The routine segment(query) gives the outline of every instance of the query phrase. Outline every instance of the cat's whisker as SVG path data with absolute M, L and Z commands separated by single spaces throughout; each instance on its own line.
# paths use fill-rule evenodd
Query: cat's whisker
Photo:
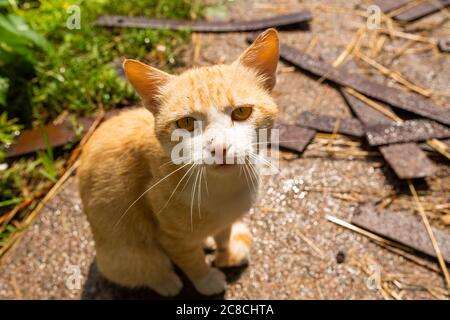
M 157 215 L 159 215 L 167 206 L 174 195 L 179 186 L 187 175 L 195 166 L 195 164 L 192 164 L 191 166 L 182 177 L 175 187 L 169 198 L 165 204 L 156 214 Z
M 197 182 L 198 176 L 198 169 L 196 166 L 197 171 L 197 175 L 194 181 L 194 182 L 191 192 L 191 203 L 190 207 L 191 227 L 191 232 L 193 232 L 193 210 L 195 195 Z
M 251 189 L 251 188 L 247 174 L 247 172 L 244 164 L 241 168 L 242 168 L 243 173 L 244 173 L 248 188 Z
M 147 189 L 134 201 L 131 204 L 119 218 L 117 222 L 115 224 L 113 228 L 116 228 L 123 218 L 136 203 L 146 194 L 155 187 L 168 178 L 188 165 L 189 164 L 186 164 L 174 170 L 170 173 L 151 186 Z
M 204 168 L 203 175 L 204 175 L 205 187 L 207 195 L 209 195 L 209 190 L 207 181 L 207 177 L 206 168 Z
M 197 202 L 199 218 L 201 219 L 201 188 L 202 172 L 204 168 L 202 167 L 200 167 L 198 174 L 199 178 L 198 189 L 197 198 Z
M 173 164 L 174 164 L 175 161 L 185 161 L 191 159 L 188 157 L 182 157 L 184 158 L 171 159 L 171 160 L 164 163 L 160 166 L 158 167 L 161 168 L 168 165 Z
M 253 142 L 248 145 L 252 145 L 267 144 L 267 145 L 272 144 L 284 143 L 293 142 L 297 142 L 304 141 L 300 139 L 296 139 L 294 140 L 279 140 L 273 143 L 271 142 L 266 141 L 264 142 Z
M 290 179 L 290 177 L 286 176 L 279 168 L 275 166 L 269 161 L 263 157 L 257 154 L 253 153 L 252 154 L 252 155 L 258 157 L 256 158 L 263 161 L 273 169 L 275 169 L 279 175 L 280 174 L 283 178 L 287 179 Z
M 255 190 L 257 189 L 256 182 L 257 184 L 257 180 L 255 183 L 255 176 L 254 178 L 255 173 L 250 169 L 252 168 L 250 163 L 246 163 L 244 166 L 244 170 L 247 171 L 249 178 L 250 181 L 253 187 L 253 190 Z

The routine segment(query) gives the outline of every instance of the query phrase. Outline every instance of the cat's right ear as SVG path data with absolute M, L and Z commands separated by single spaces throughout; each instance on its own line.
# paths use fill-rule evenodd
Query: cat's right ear
M 270 91 L 274 87 L 276 80 L 276 71 L 280 53 L 280 45 L 277 31 L 275 29 L 271 28 L 260 34 L 255 40 L 250 47 L 248 47 L 236 62 L 254 70 L 263 78 L 263 86 Z
M 169 81 L 173 76 L 162 71 L 147 65 L 139 61 L 130 59 L 126 59 L 123 63 L 123 68 L 129 81 L 139 95 L 143 100 L 146 107 L 152 112 L 157 112 L 160 104 L 159 94 L 160 87 Z

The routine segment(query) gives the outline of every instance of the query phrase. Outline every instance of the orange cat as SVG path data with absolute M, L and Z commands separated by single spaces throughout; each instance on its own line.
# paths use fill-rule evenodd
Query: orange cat
M 216 267 L 237 266 L 248 263 L 251 238 L 249 230 L 238 219 L 251 208 L 255 198 L 259 180 L 258 165 L 247 160 L 255 157 L 256 143 L 251 131 L 272 127 L 278 109 L 270 94 L 275 82 L 275 73 L 279 57 L 279 44 L 277 32 L 271 28 L 260 35 L 250 47 L 232 64 L 191 69 L 177 76 L 173 76 L 134 60 L 126 60 L 123 65 L 129 81 L 143 100 L 146 107 L 124 112 L 101 125 L 84 149 L 78 173 L 79 187 L 84 209 L 90 223 L 96 246 L 96 262 L 101 273 L 111 281 L 129 287 L 147 286 L 164 296 L 174 296 L 182 289 L 182 282 L 173 270 L 172 263 L 176 264 L 189 278 L 200 293 L 210 295 L 222 292 L 226 285 L 224 273 L 205 262 L 203 241 L 212 235 L 218 247 L 214 263 Z M 239 160 L 231 164 L 206 164 L 198 160 L 219 155 L 224 158 Z M 178 128 L 187 134 L 181 143 L 173 140 L 173 134 Z M 200 152 L 188 152 L 195 144 L 200 145 Z M 174 150 L 182 146 L 183 156 L 174 155 Z M 202 134 L 195 133 L 196 124 L 202 125 Z

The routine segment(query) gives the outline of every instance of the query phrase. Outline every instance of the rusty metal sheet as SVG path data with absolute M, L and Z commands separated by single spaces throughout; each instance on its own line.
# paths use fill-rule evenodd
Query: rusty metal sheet
M 435 165 L 427 157 L 417 144 L 413 143 L 406 143 L 402 144 L 394 144 L 380 147 L 379 149 L 385 159 L 400 179 L 422 178 L 433 175 L 435 173 L 436 169 Z
M 279 136 L 280 144 L 279 142 L 280 147 L 293 151 L 297 152 L 302 153 L 310 142 L 311 142 L 315 135 L 316 131 L 310 129 L 299 127 L 295 125 L 292 125 L 281 123 L 276 126 L 279 130 Z
M 6 158 L 14 157 L 32 153 L 38 150 L 43 150 L 46 148 L 44 134 L 41 128 L 26 129 L 15 139 L 13 144 L 8 148 L 6 150 Z M 58 125 L 49 124 L 43 127 L 47 136 L 50 146 L 54 148 L 62 146 L 73 141 L 76 137 L 75 130 L 69 122 Z M 83 127 L 82 135 L 86 132 L 95 121 L 95 117 L 86 117 L 78 120 L 78 121 Z M 104 121 L 116 115 L 123 110 L 113 109 L 105 113 Z
M 375 5 L 379 7 L 380 8 L 382 12 L 387 13 L 391 11 L 395 10 L 403 6 L 412 1 L 413 0 L 374 0 L 373 3 Z
M 321 60 L 313 58 L 307 54 L 303 53 L 292 47 L 282 43 L 281 48 L 281 57 L 288 62 L 304 70 L 317 76 L 325 77 L 327 79 L 340 85 L 350 87 L 369 97 L 382 101 L 390 105 L 445 124 L 450 126 L 450 110 L 444 107 L 438 106 L 429 99 L 415 93 L 383 85 L 376 82 L 367 77 L 357 74 L 350 73 L 342 69 L 336 69 L 331 65 Z M 254 39 L 254 36 L 250 36 L 248 40 Z
M 394 17 L 394 19 L 403 22 L 411 22 L 417 20 L 433 13 L 437 12 L 446 7 L 450 5 L 450 0 L 434 0 L 432 1 L 427 1 L 402 12 Z
M 410 144 L 396 144 L 394 148 L 385 150 L 381 153 L 385 159 L 394 171 L 401 179 L 406 176 L 410 178 L 422 178 L 429 175 L 433 175 L 434 171 L 430 165 L 429 167 L 430 162 L 423 151 L 421 151 L 417 145 L 413 144 L 416 147 L 411 147 Z M 344 96 L 345 99 L 353 111 L 366 127 L 377 125 L 388 125 L 393 124 L 393 121 L 388 117 L 368 105 L 364 102 L 341 90 L 341 92 Z M 409 155 L 411 149 L 415 150 L 416 154 L 418 154 L 420 159 L 426 159 L 422 161 L 425 163 L 424 168 L 420 167 L 421 164 L 414 161 L 403 161 L 397 162 L 395 158 L 396 154 L 403 155 Z M 382 103 L 380 104 L 388 110 L 393 111 L 390 107 Z
M 14 157 L 45 149 L 46 148 L 45 139 L 45 134 L 51 147 L 58 147 L 74 140 L 76 136 L 74 128 L 68 123 L 65 123 L 60 125 L 54 125 L 52 124 L 44 126 L 43 130 L 40 128 L 25 130 L 18 136 L 10 147 L 6 149 L 6 158 Z M 83 129 L 88 129 L 95 119 L 88 118 L 80 120 L 83 125 Z
M 98 18 L 96 24 L 100 26 L 111 27 L 124 27 L 150 29 L 161 29 L 178 30 L 189 29 L 195 32 L 239 32 L 263 30 L 272 27 L 289 27 L 308 22 L 312 20 L 311 11 L 305 10 L 299 12 L 262 19 L 245 21 L 236 21 L 228 22 L 218 21 L 214 22 L 210 21 L 190 20 L 158 19 L 153 19 L 145 17 L 135 17 L 119 16 L 103 15 Z
M 389 124 L 379 124 L 368 126 L 366 132 L 367 139 L 370 145 L 375 146 L 396 143 L 419 141 L 424 141 L 435 138 L 450 138 L 450 129 L 433 121 L 422 119 L 415 119 L 413 120 L 408 120 L 401 122 L 393 122 Z
M 360 100 L 352 95 L 341 89 L 340 91 L 347 103 L 350 107 L 359 120 L 366 126 L 370 126 L 378 124 L 389 124 L 393 122 L 393 120 L 379 111 L 373 108 L 364 102 Z M 388 111 L 392 111 L 391 107 L 383 103 L 377 102 L 382 106 Z
M 438 43 L 438 44 L 440 51 L 449 53 L 450 51 L 450 37 L 443 39 L 441 39 Z
M 324 132 L 333 133 L 336 128 L 336 132 L 357 137 L 363 137 L 365 133 L 363 126 L 361 122 L 355 118 L 345 118 L 339 119 L 335 117 L 317 114 L 309 112 L 303 112 L 299 117 L 296 124 L 300 126 L 309 128 Z
M 389 210 L 381 210 L 371 203 L 367 203 L 359 206 L 356 210 L 351 222 L 356 225 L 369 231 L 400 243 L 406 246 L 430 256 L 436 257 L 431 241 L 424 225 L 420 217 L 411 212 L 404 211 L 396 212 Z M 442 254 L 444 260 L 450 264 L 450 234 L 432 227 L 432 229 Z

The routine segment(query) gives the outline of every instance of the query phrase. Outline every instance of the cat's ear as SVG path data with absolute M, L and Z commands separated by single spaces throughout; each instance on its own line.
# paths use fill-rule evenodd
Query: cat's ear
M 249 68 L 256 70 L 258 74 L 262 76 L 264 87 L 270 91 L 274 87 L 276 80 L 276 70 L 279 59 L 279 40 L 277 31 L 272 28 L 265 31 L 258 36 L 250 47 L 246 49 L 236 62 Z
M 155 112 L 157 111 L 160 103 L 159 92 L 160 87 L 169 81 L 173 76 L 136 60 L 126 59 L 123 63 L 123 68 L 129 81 L 139 95 L 143 100 L 145 105 L 150 111 Z

